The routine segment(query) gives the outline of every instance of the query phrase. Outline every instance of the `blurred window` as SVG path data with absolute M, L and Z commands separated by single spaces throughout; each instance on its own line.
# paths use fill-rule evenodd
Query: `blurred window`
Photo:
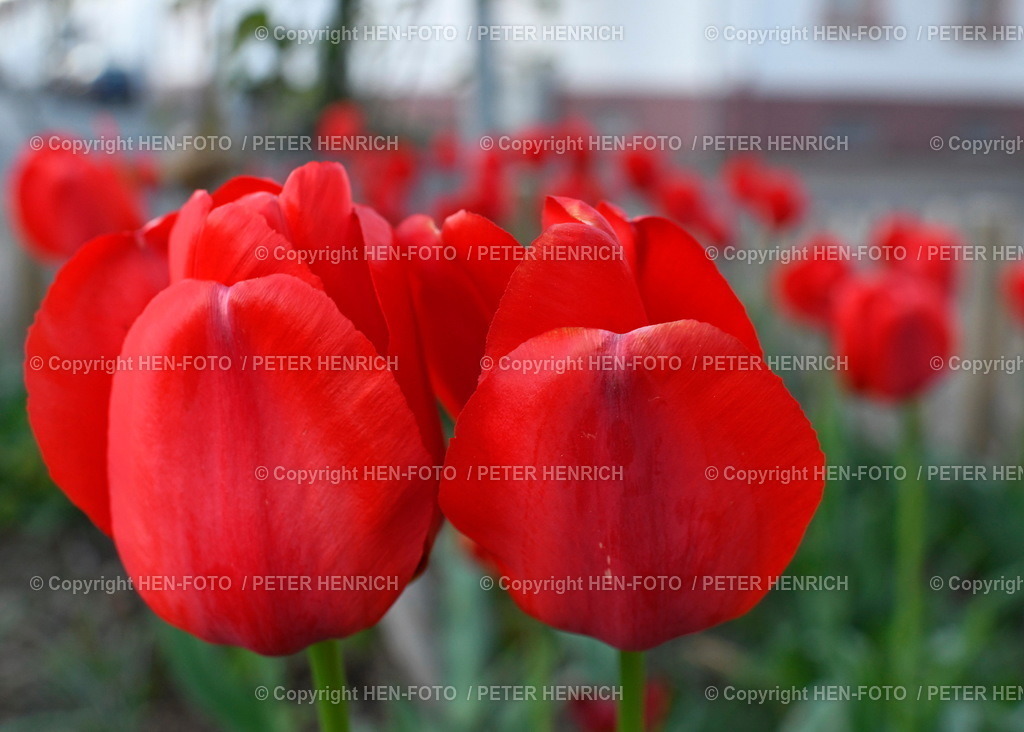
M 1000 40 L 1004 37 L 1001 32 L 996 32 L 998 28 L 1006 26 L 1007 11 L 1006 0 L 960 0 L 961 14 L 959 21 L 965 26 L 980 27 L 986 29 L 985 40 Z
M 825 24 L 845 26 L 876 25 L 880 24 L 880 6 L 881 0 L 825 0 Z

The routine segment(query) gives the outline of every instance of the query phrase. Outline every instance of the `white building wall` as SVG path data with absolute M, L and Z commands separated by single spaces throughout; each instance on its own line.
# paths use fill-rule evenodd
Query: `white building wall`
M 1004 0 L 1006 22 L 1021 38 L 1000 43 L 928 40 L 928 26 L 963 24 L 967 0 L 877 0 L 880 25 L 906 27 L 907 39 L 880 42 L 770 41 L 754 45 L 724 39 L 729 27 L 739 31 L 816 27 L 827 23 L 825 0 L 493 0 L 493 22 L 503 26 L 598 25 L 622 28 L 623 40 L 600 42 L 546 42 L 492 41 L 500 73 L 518 83 L 542 66 L 553 68 L 561 86 L 569 92 L 717 96 L 744 89 L 768 94 L 939 99 L 1024 100 L 1024 0 Z M 353 68 L 357 88 L 394 95 L 440 95 L 467 89 L 475 69 L 474 0 L 366 0 L 358 25 L 455 26 L 459 31 L 456 41 L 356 41 Z M 212 35 L 199 19 L 182 12 L 176 23 L 166 18 L 171 0 L 77 0 L 72 15 L 89 34 L 102 39 L 103 59 L 140 68 L 154 88 L 175 87 L 208 76 L 215 64 Z M 0 70 L 29 83 L 42 80 L 52 22 L 42 4 L 0 0 L 0 9 L 11 3 L 19 6 L 4 29 L 9 31 L 0 51 Z M 219 0 L 215 7 L 215 33 L 228 35 L 232 23 L 249 9 L 268 3 L 273 21 L 297 28 L 321 28 L 331 4 L 326 0 L 261 2 L 257 0 Z M 309 68 L 318 49 L 304 49 Z M 708 41 L 707 28 L 716 28 L 719 38 Z

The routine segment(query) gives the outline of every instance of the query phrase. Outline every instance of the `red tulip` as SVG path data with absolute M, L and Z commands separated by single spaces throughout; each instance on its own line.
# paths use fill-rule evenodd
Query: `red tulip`
M 496 156 L 500 156 L 503 162 L 510 164 L 516 164 L 521 163 L 533 168 L 540 168 L 549 158 L 552 153 L 551 141 L 553 134 L 551 130 L 543 126 L 538 125 L 517 132 L 513 135 L 509 135 L 510 144 L 506 145 L 500 151 L 495 151 Z
M 749 203 L 755 199 L 758 193 L 759 182 L 762 166 L 758 158 L 751 155 L 737 155 L 728 159 L 722 169 L 722 177 L 731 194 L 739 201 Z
M 601 200 L 605 195 L 604 190 L 596 164 L 595 152 L 590 142 L 594 136 L 593 128 L 584 120 L 579 118 L 571 118 L 562 122 L 550 135 L 550 139 L 565 144 L 565 149 L 557 158 L 557 165 L 550 170 L 548 178 L 542 187 L 548 195 L 552 195 L 585 200 Z
M 114 541 L 143 598 L 166 620 L 209 641 L 241 645 L 266 654 L 291 653 L 317 640 L 349 634 L 375 623 L 423 562 L 437 527 L 436 479 L 427 479 L 441 451 L 440 429 L 422 361 L 407 272 L 401 259 L 372 258 L 370 252 L 391 247 L 391 228 L 371 210 L 351 203 L 345 170 L 338 164 L 309 164 L 293 172 L 284 186 L 257 179 L 235 178 L 212 195 L 198 191 L 179 212 L 137 233 L 102 237 L 87 244 L 58 274 L 28 335 L 26 373 L 29 419 L 54 480 Z M 311 577 L 314 586 L 295 591 L 245 583 L 276 575 Z M 146 359 L 212 358 L 217 368 L 151 368 Z M 319 580 L 385 576 L 385 585 L 353 586 L 342 594 Z M 307 484 L 273 474 L 274 467 L 314 472 Z M 220 576 L 217 589 L 180 584 L 185 577 Z M 179 584 L 154 588 L 146 577 L 171 577 Z M 70 363 L 93 364 L 90 374 L 74 373 Z M 397 468 L 407 473 L 373 473 L 378 468 Z
M 705 213 L 700 229 L 711 244 L 723 248 L 733 246 L 736 238 L 735 228 L 729 219 L 714 208 L 709 208 Z
M 747 207 L 751 213 L 767 227 L 776 231 L 787 229 L 799 224 L 805 215 L 807 207 L 807 194 L 802 181 L 796 174 L 786 170 L 766 166 L 755 157 L 739 156 L 731 161 L 723 172 L 727 184 L 735 197 Z
M 683 172 L 674 172 L 660 181 L 654 191 L 654 195 L 664 213 L 684 227 L 698 225 L 704 218 L 707 201 L 703 183 L 698 176 Z
M 331 138 L 350 138 L 360 135 L 365 134 L 367 127 L 365 116 L 361 107 L 356 103 L 349 101 L 338 101 L 327 106 L 321 111 L 317 126 L 317 135 L 323 142 L 323 146 L 332 147 Z
M 590 144 L 596 134 L 594 128 L 586 118 L 578 116 L 572 116 L 561 121 L 553 131 L 552 136 L 559 140 L 573 141 L 571 145 L 566 146 L 565 157 L 569 165 L 579 170 L 591 170 L 595 161 L 596 154 L 594 146 Z
M 790 171 L 772 170 L 760 181 L 761 190 L 755 201 L 753 211 L 773 230 L 782 230 L 794 226 L 802 220 L 806 212 L 807 198 L 801 179 Z
M 880 249 L 884 260 L 888 261 L 896 258 L 894 251 L 905 244 L 906 240 L 920 224 L 918 218 L 912 214 L 904 212 L 897 212 L 881 218 L 872 229 L 870 236 L 871 245 Z
M 491 364 L 459 418 L 445 464 L 455 471 L 442 482 L 441 503 L 446 516 L 512 579 L 573 578 L 581 583 L 562 592 L 510 589 L 513 598 L 525 612 L 557 628 L 592 636 L 623 650 L 643 650 L 741 615 L 758 602 L 792 557 L 821 496 L 823 458 L 812 429 L 779 378 L 760 366 L 760 346 L 741 304 L 695 240 L 665 219 L 649 218 L 625 222 L 608 206 L 599 213 L 575 201 L 553 201 L 546 211 L 547 230 L 533 246 L 537 253 L 516 267 L 496 314 L 486 343 Z M 737 478 L 735 471 L 784 467 L 794 479 L 755 485 Z M 568 261 L 557 255 L 568 247 L 618 253 L 591 261 Z M 630 586 L 624 581 L 636 577 L 673 577 L 661 586 Z M 758 577 L 757 585 L 722 587 L 724 576 Z
M 676 172 L 666 175 L 656 184 L 652 194 L 662 212 L 687 229 L 696 233 L 716 246 L 727 246 L 732 243 L 733 233 L 731 226 L 714 208 L 699 177 L 688 173 Z
M 645 193 L 652 191 L 665 173 L 666 166 L 663 154 L 657 150 L 648 150 L 641 147 L 624 152 L 619 159 L 623 175 L 628 184 L 637 191 Z
M 60 145 L 75 142 L 70 136 L 46 134 L 39 137 L 45 142 L 41 149 L 27 151 L 16 164 L 12 178 L 12 215 L 21 231 L 26 246 L 36 256 L 45 260 L 65 260 L 90 239 L 105 234 L 139 229 L 144 221 L 144 207 L 139 183 L 133 179 L 129 168 L 116 156 L 96 152 L 86 153 L 65 149 Z
M 852 278 L 840 291 L 835 301 L 834 334 L 837 355 L 846 360 L 846 369 L 842 372 L 848 385 L 853 391 L 885 400 L 896 401 L 917 397 L 944 372 L 953 344 L 953 326 L 948 306 L 940 292 L 932 284 L 904 274 L 891 272 L 871 277 Z
M 1004 276 L 1004 285 L 1008 308 L 1013 316 L 1017 318 L 1020 322 L 1024 323 L 1024 263 L 1017 262 L 1006 268 Z
M 380 354 L 400 359 L 406 365 L 395 374 L 417 418 L 424 443 L 433 455 L 441 456 L 441 438 L 414 322 L 410 286 L 401 260 L 369 260 L 364 253 L 365 246 L 390 246 L 390 228 L 367 208 L 352 205 L 344 169 L 338 164 L 309 164 L 293 172 L 284 187 L 263 179 L 235 178 L 212 195 L 198 191 L 175 217 L 168 217 L 136 234 L 109 236 L 92 241 L 62 268 L 38 312 L 26 345 L 27 357 L 43 359 L 44 368 L 26 370 L 29 418 L 44 458 L 55 481 L 104 533 L 111 533 L 106 472 L 107 409 L 112 375 L 101 370 L 84 375 L 49 366 L 50 358 L 88 360 L 117 358 L 128 329 L 152 298 L 167 285 L 188 278 L 232 283 L 279 272 L 291 275 L 327 292 L 341 311 L 374 344 Z
M 390 370 L 365 368 L 265 369 L 243 365 L 258 358 L 372 359 L 379 353 L 321 289 L 284 274 L 225 284 L 184 279 L 158 295 L 130 328 L 121 355 L 136 361 L 154 355 L 182 359 L 198 355 L 231 362 L 227 369 L 129 370 L 115 374 L 110 406 L 109 489 L 114 536 L 121 557 L 141 596 L 165 620 L 211 642 L 243 646 L 267 655 L 290 654 L 323 639 L 348 636 L 377 622 L 417 571 L 434 524 L 434 488 L 430 479 L 380 476 L 373 472 L 380 465 L 428 471 L 432 461 L 420 440 L 414 416 Z M 317 470 L 327 466 L 353 472 L 337 484 L 322 476 L 310 485 L 275 475 L 276 466 Z M 309 578 L 309 584 L 266 584 L 281 577 Z M 217 578 L 208 586 L 178 585 L 187 578 Z M 152 585 L 151 578 L 171 577 L 174 585 Z M 353 583 L 358 577 L 373 580 L 372 586 Z
M 583 119 L 568 119 L 555 124 L 534 125 L 507 136 L 508 144 L 501 146 L 501 159 L 508 164 L 524 164 L 528 167 L 538 169 L 553 161 L 563 162 L 570 166 L 588 166 L 594 157 L 590 141 L 593 131 L 590 125 Z
M 953 296 L 955 289 L 957 262 L 963 243 L 959 234 L 948 227 L 926 224 L 904 214 L 897 214 L 880 221 L 872 235 L 872 242 L 881 249 L 883 261 L 891 269 L 924 279 L 936 285 L 945 296 Z
M 792 249 L 792 260 L 781 265 L 777 272 L 776 288 L 781 305 L 796 319 L 816 327 L 827 328 L 831 322 L 834 302 L 837 290 L 853 274 L 848 248 L 840 241 L 828 234 L 821 234 L 812 238 L 805 245 Z

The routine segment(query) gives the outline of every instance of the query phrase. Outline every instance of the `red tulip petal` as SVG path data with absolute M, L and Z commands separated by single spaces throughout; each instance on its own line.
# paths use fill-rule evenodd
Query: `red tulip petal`
M 475 388 L 485 347 L 488 328 L 512 273 L 526 251 L 513 237 L 483 217 L 463 211 L 449 217 L 440 232 L 427 216 L 414 216 L 403 222 L 395 232 L 401 247 L 423 247 L 442 252 L 436 256 L 411 256 L 412 265 L 414 301 L 434 391 L 450 415 L 456 416 Z
M 381 355 L 387 353 L 388 335 L 387 324 L 375 291 L 369 267 L 361 239 L 354 235 L 355 222 L 348 177 L 340 163 L 309 163 L 293 171 L 286 181 L 279 200 L 291 231 L 291 240 L 297 250 L 307 253 L 311 271 L 321 279 L 325 290 L 345 316 L 374 343 Z
M 193 193 L 188 200 L 180 209 L 170 232 L 168 248 L 170 273 L 171 280 L 175 282 L 186 277 L 194 254 L 194 250 L 206 218 L 213 209 L 214 205 L 210 194 L 201 189 Z
M 651 322 L 671 322 L 676 320 L 691 319 L 708 323 L 738 338 L 748 349 L 760 356 L 762 352 L 756 333 L 743 305 L 714 264 L 706 255 L 703 247 L 680 227 L 661 217 L 644 217 L 634 221 L 637 238 L 637 278 L 643 301 Z
M 602 201 L 597 207 L 598 211 L 612 227 L 626 254 L 626 259 L 632 271 L 636 271 L 636 258 L 635 229 L 625 212 L 619 207 L 611 203 Z
M 774 286 L 779 303 L 795 319 L 812 326 L 827 329 L 831 324 L 836 296 L 844 282 L 853 275 L 853 269 L 846 245 L 829 234 L 820 234 L 815 236 L 804 245 L 793 249 L 793 259 L 776 268 Z
M 649 324 L 636 284 L 627 264 L 621 246 L 600 228 L 579 222 L 550 227 L 531 247 L 534 257 L 520 265 L 513 275 L 492 323 L 487 342 L 487 354 L 494 359 L 499 359 L 530 338 L 556 328 L 569 327 L 591 327 L 624 333 Z M 571 251 L 584 255 L 606 252 L 610 255 L 575 259 L 563 255 Z
M 126 233 L 102 236 L 86 244 L 58 273 L 39 310 L 27 337 L 25 381 L 28 394 L 27 414 L 52 479 L 104 533 L 111 533 L 106 458 L 108 411 L 113 362 L 119 356 L 127 330 L 151 299 L 168 284 L 166 256 L 139 235 Z
M 139 230 L 139 234 L 145 241 L 149 247 L 166 255 L 168 254 L 170 237 L 178 216 L 178 211 L 172 211 L 148 222 Z
M 229 285 L 245 280 L 277 273 L 292 275 L 321 290 L 322 283 L 299 258 L 289 241 L 272 229 L 263 216 L 240 200 L 213 209 L 207 216 L 184 262 L 182 277 L 214 281 Z
M 545 200 L 542 216 L 542 229 L 545 230 L 557 224 L 568 223 L 582 223 L 591 225 L 601 230 L 610 237 L 615 238 L 615 232 L 609 222 L 596 210 L 584 202 L 571 198 L 556 196 L 548 196 Z
M 12 177 L 13 213 L 29 248 L 38 256 L 48 259 L 66 259 L 88 241 L 103 234 L 138 229 L 144 222 L 143 204 L 139 191 L 124 179 L 118 167 L 111 162 L 95 156 L 46 148 L 26 154 L 16 165 Z M 60 136 L 46 135 L 47 141 Z
M 321 358 L 375 359 L 376 350 L 325 294 L 289 276 L 276 275 L 226 287 L 213 282 L 181 281 L 157 297 L 136 322 L 125 341 L 124 355 L 133 358 L 155 355 L 173 359 L 204 355 L 230 359 L 231 368 L 187 368 L 123 372 L 116 375 L 112 394 L 109 456 L 113 525 L 119 552 L 142 597 L 162 618 L 208 641 L 238 645 L 269 655 L 289 654 L 325 638 L 346 636 L 374 624 L 398 596 L 420 562 L 436 499 L 431 482 L 363 473 L 378 466 L 431 466 L 412 415 L 390 371 L 371 368 L 332 369 L 319 366 Z M 256 366 L 256 357 L 310 357 L 311 367 L 278 369 Z M 335 481 L 323 473 L 304 483 L 274 472 L 279 466 L 284 470 L 335 470 L 355 473 Z M 322 579 L 385 578 L 386 587 L 331 589 Z M 277 576 L 311 578 L 309 587 L 272 589 L 256 583 Z M 229 578 L 203 590 L 183 586 L 185 577 Z M 146 585 L 152 577 L 171 577 L 173 587 Z M 269 471 L 260 481 L 257 467 Z
M 251 176 L 237 176 L 227 181 L 212 194 L 213 206 L 219 206 L 239 199 L 250 194 L 263 192 L 275 195 L 281 194 L 282 186 L 274 180 Z
M 354 203 L 353 208 L 360 234 L 363 246 L 377 252 L 389 250 L 394 244 L 394 232 L 389 222 L 371 207 Z M 367 261 L 371 266 L 387 258 L 367 255 Z
M 456 415 L 469 395 L 479 371 L 479 358 L 473 360 L 477 348 L 482 352 L 481 331 L 485 337 L 489 321 L 485 306 L 476 300 L 474 287 L 460 263 L 456 261 L 436 261 L 426 255 L 420 256 L 415 252 L 442 251 L 441 233 L 429 216 L 415 215 L 400 223 L 395 232 L 396 242 L 403 252 L 410 252 L 409 270 L 411 294 L 430 383 L 439 400 L 449 414 Z M 458 319 L 451 317 L 458 312 Z
M 440 236 L 445 246 L 453 246 L 458 254 L 457 260 L 464 264 L 480 302 L 491 314 L 497 308 L 512 273 L 523 256 L 525 249 L 515 238 L 487 218 L 467 211 L 461 211 L 445 219 Z
M 214 208 L 260 193 L 276 196 L 282 187 L 274 181 L 267 179 L 245 176 L 230 179 L 212 194 L 203 190 L 195 191 L 180 210 L 171 232 L 170 245 L 170 264 L 172 281 L 177 281 L 185 277 L 185 269 L 206 218 Z M 281 229 L 270 220 L 271 227 L 281 234 Z
M 495 370 L 481 383 L 459 419 L 445 465 L 457 476 L 441 485 L 441 507 L 456 528 L 480 545 L 510 579 L 579 578 L 579 588 L 513 591 L 512 596 L 524 611 L 554 627 L 591 636 L 624 650 L 645 650 L 682 634 L 696 632 L 741 615 L 757 603 L 791 559 L 821 497 L 823 457 L 812 428 L 777 376 L 749 366 L 754 356 L 733 337 L 705 323 L 682 321 L 651 326 L 621 336 L 598 330 L 569 329 L 547 333 L 523 344 L 510 356 L 534 361 L 580 359 L 585 368 L 527 373 Z M 543 472 L 563 466 L 622 469 L 621 475 L 551 477 Z M 758 577 L 760 588 L 707 588 L 705 578 Z M 681 584 L 609 588 L 600 583 L 631 581 L 635 577 L 672 577 Z M 792 479 L 740 480 L 736 471 L 781 469 Z M 678 357 L 680 361 L 624 366 L 634 358 Z M 519 466 L 536 470 L 535 475 L 504 473 Z M 706 357 L 723 357 L 726 363 L 704 361 Z
M 389 333 L 388 355 L 396 359 L 395 377 L 416 417 L 428 451 L 439 462 L 443 457 L 444 447 L 437 402 L 432 390 L 414 308 L 408 261 L 389 254 L 395 245 L 391 226 L 374 209 L 356 204 L 355 209 L 360 235 L 369 251 L 383 256 L 370 255 L 369 261 L 375 289 L 382 307 Z
M 354 208 L 362 238 L 367 248 L 379 256 L 370 255 L 369 260 L 374 283 L 387 323 L 390 337 L 388 355 L 397 360 L 398 366 L 393 373 L 416 419 L 424 445 L 436 464 L 442 464 L 446 445 L 436 398 L 430 383 L 429 374 L 414 305 L 409 261 L 389 254 L 396 246 L 391 225 L 372 208 L 357 204 Z M 424 570 L 434 541 L 444 521 L 440 508 L 436 506 L 423 553 L 423 561 L 417 569 L 417 576 Z
M 291 236 L 290 228 L 281 208 L 278 197 L 267 192 L 256 192 L 240 197 L 236 202 L 259 214 L 266 222 L 271 229 L 285 238 L 290 240 Z

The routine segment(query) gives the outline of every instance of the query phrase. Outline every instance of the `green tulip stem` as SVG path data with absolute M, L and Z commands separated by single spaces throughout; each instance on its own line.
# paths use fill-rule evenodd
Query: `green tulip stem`
M 619 660 L 620 678 L 622 697 L 619 703 L 617 728 L 618 732 L 644 732 L 644 710 L 645 680 L 644 657 L 643 652 L 620 651 Z
M 307 650 L 315 688 L 319 691 L 317 705 L 320 728 L 321 732 L 349 732 L 349 722 L 346 695 L 346 681 L 340 640 L 328 640 L 310 646 Z
M 923 589 L 926 546 L 926 490 L 920 475 L 923 458 L 921 415 L 917 403 L 905 406 L 904 451 L 902 462 L 906 472 L 897 489 L 896 512 L 896 584 L 894 588 L 895 605 L 891 640 L 893 683 L 908 686 L 913 682 L 921 660 L 924 614 L 924 596 Z M 905 717 L 903 728 L 909 730 L 916 728 L 915 711 L 912 704 L 904 704 L 901 711 Z

